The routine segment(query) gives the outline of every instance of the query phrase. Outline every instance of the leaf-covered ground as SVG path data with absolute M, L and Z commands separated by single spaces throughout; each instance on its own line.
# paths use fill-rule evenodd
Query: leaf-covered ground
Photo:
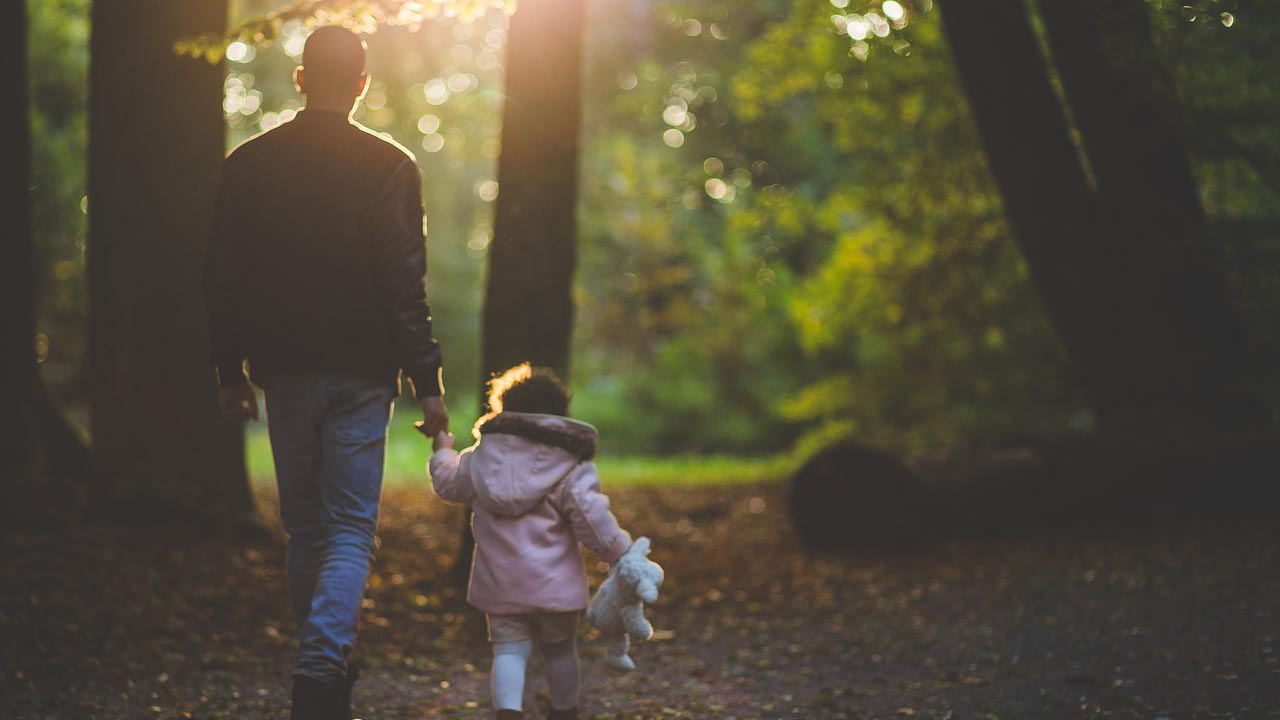
M 1280 717 L 1280 538 L 1269 523 L 1175 523 L 964 540 L 907 555 L 809 558 L 798 549 L 783 508 L 783 486 L 773 484 L 714 488 L 630 488 L 614 491 L 615 508 L 626 527 L 654 538 L 654 556 L 669 571 L 664 596 L 651 613 L 660 635 L 634 652 L 640 672 L 620 677 L 601 670 L 599 643 L 582 639 L 584 716 L 590 718 L 1239 718 Z M 0 549 L 0 718 L 287 718 L 288 677 L 296 630 L 286 607 L 281 533 L 270 522 L 268 532 L 246 539 L 115 528 L 5 540 Z M 387 490 L 376 568 L 365 604 L 359 655 L 365 671 L 357 690 L 357 712 L 369 719 L 488 718 L 483 618 L 450 589 L 445 572 L 454 555 L 460 514 L 420 487 L 400 486 Z M 545 687 L 538 677 L 531 684 L 528 708 L 544 708 Z M 259 497 L 265 518 L 275 514 L 271 492 Z

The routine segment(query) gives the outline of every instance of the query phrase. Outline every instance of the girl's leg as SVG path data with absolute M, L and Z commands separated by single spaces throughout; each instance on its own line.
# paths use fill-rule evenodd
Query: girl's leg
M 526 669 L 532 649 L 532 640 L 521 640 L 505 642 L 495 642 L 491 678 L 491 687 L 494 706 L 496 710 L 511 710 L 520 711 L 522 707 Z
M 545 659 L 547 679 L 552 709 L 558 711 L 571 710 L 577 707 L 578 699 L 579 677 L 578 657 L 576 650 L 576 638 L 572 636 L 569 639 L 554 643 L 542 643 L 541 648 Z

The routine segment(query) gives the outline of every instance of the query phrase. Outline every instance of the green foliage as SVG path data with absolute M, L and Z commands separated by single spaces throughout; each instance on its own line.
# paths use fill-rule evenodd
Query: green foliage
M 263 47 L 271 44 L 284 34 L 284 30 L 290 23 L 301 24 L 309 28 L 324 25 L 341 25 L 362 33 L 372 33 L 383 27 L 403 27 L 416 31 L 426 22 L 439 18 L 453 19 L 469 24 L 484 17 L 490 10 L 496 8 L 510 15 L 517 9 L 517 0 L 293 0 L 282 7 L 239 21 L 226 34 L 206 34 L 180 39 L 174 43 L 174 51 L 179 54 L 216 63 L 223 61 L 227 47 L 237 42 Z
M 37 331 L 42 337 L 42 367 L 56 394 L 62 396 L 74 393 L 83 376 L 86 347 L 87 295 L 84 283 L 84 257 L 87 223 L 82 204 L 87 194 L 88 0 L 28 0 L 32 157 L 32 222 L 37 258 Z
M 817 230 L 835 241 L 826 261 L 793 298 L 791 308 L 807 354 L 827 375 L 783 406 L 791 418 L 823 420 L 819 438 L 848 433 L 883 444 L 910 447 L 1011 433 L 1059 422 L 1073 406 L 1066 380 L 1067 368 L 1013 243 L 935 13 L 912 14 L 894 33 L 892 50 L 870 57 L 853 49 L 824 12 L 799 4 L 788 19 L 774 26 L 751 50 L 749 66 L 734 85 L 747 96 L 745 113 L 776 117 L 781 107 L 795 134 L 799 128 L 829 137 L 827 164 L 844 168 L 843 174 L 812 183 Z
M 584 274 L 591 300 L 584 304 L 585 337 L 609 337 L 601 366 L 622 367 L 627 383 L 604 384 L 628 414 L 607 421 L 635 447 L 745 450 L 791 440 L 803 428 L 807 448 L 849 435 L 904 449 L 1063 424 L 1076 408 L 1061 350 L 1048 327 L 1007 227 L 937 21 L 926 3 L 907 4 L 892 22 L 878 2 L 836 16 L 824 5 L 795 2 L 771 18 L 728 18 L 733 27 L 756 27 L 755 33 L 700 61 L 643 66 L 636 91 L 699 116 L 679 148 L 663 148 L 651 124 L 628 128 L 637 109 L 656 115 L 654 104 L 622 99 L 612 128 L 598 131 L 586 168 Z M 714 91 L 682 96 L 706 81 Z M 868 26 L 851 33 L 849 17 Z M 612 287 L 592 282 L 613 273 Z
M 746 39 L 786 3 L 716 4 L 658 5 L 654 25 L 636 41 L 605 26 L 593 28 L 594 61 L 588 73 L 588 100 L 582 177 L 580 304 L 574 374 L 579 414 L 601 426 L 603 445 L 633 452 L 773 452 L 788 446 L 799 428 L 776 412 L 779 399 L 800 388 L 811 373 L 804 363 L 784 303 L 795 278 L 787 259 L 806 252 L 802 238 L 803 214 L 785 188 L 766 189 L 777 176 L 767 159 L 755 153 L 756 138 L 743 136 L 733 106 L 725 102 L 729 80 L 740 65 Z
M 575 375 L 579 396 L 576 407 L 589 403 L 585 416 L 601 425 L 605 444 L 635 450 L 765 451 L 779 449 L 789 438 L 772 408 L 778 397 L 795 388 L 805 372 L 796 352 L 794 337 L 782 304 L 788 279 L 786 270 L 776 271 L 777 247 L 768 234 L 751 231 L 748 203 L 716 202 L 707 195 L 708 182 L 744 197 L 725 164 L 716 157 L 689 168 L 685 148 L 671 149 L 651 133 L 646 142 L 619 130 L 593 138 L 584 172 L 580 321 Z M 751 173 L 737 173 L 738 183 L 748 185 Z M 587 399 L 602 394 L 612 399 L 611 409 L 601 399 Z
M 1166 2 L 1155 16 L 1155 28 L 1184 111 L 1188 139 L 1205 208 L 1228 257 L 1233 291 L 1246 320 L 1257 364 L 1262 370 L 1273 408 L 1280 408 L 1280 293 L 1280 127 L 1271 119 L 1280 113 L 1280 51 L 1280 7 L 1274 3 L 1250 3 L 1227 9 L 1208 3 L 1196 3 L 1191 19 L 1178 5 Z

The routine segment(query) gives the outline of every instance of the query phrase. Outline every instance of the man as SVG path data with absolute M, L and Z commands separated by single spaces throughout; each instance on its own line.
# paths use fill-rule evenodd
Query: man
M 349 720 L 354 669 L 347 663 L 355 642 L 358 612 L 374 549 L 388 422 L 401 368 L 409 378 L 423 411 L 425 430 L 430 436 L 447 428 L 439 346 L 433 338 L 424 287 L 425 253 L 419 172 L 412 155 L 348 119 L 367 86 L 364 43 L 354 34 L 338 27 L 324 27 L 310 35 L 294 80 L 308 102 L 296 119 L 243 143 L 226 160 L 219 187 L 206 266 L 206 296 L 222 411 L 243 420 L 259 418 L 256 399 L 243 367 L 247 359 L 254 381 L 264 389 L 284 527 L 288 535 L 288 586 L 300 630 L 300 652 L 292 692 L 294 720 Z

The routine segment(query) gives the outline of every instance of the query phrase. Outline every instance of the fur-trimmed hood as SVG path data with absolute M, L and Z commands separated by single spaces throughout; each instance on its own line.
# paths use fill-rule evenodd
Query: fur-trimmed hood
M 478 503 L 496 515 L 516 518 L 528 512 L 561 481 L 581 464 L 594 456 L 597 432 L 592 425 L 566 417 L 531 413 L 503 412 L 481 420 L 474 428 L 478 437 L 470 467 Z
M 505 412 L 489 415 L 477 422 L 473 432 L 478 440 L 486 433 L 493 435 L 500 434 L 519 436 L 535 442 L 563 449 L 585 460 L 593 459 L 598 431 L 590 424 L 562 416 L 531 413 Z

